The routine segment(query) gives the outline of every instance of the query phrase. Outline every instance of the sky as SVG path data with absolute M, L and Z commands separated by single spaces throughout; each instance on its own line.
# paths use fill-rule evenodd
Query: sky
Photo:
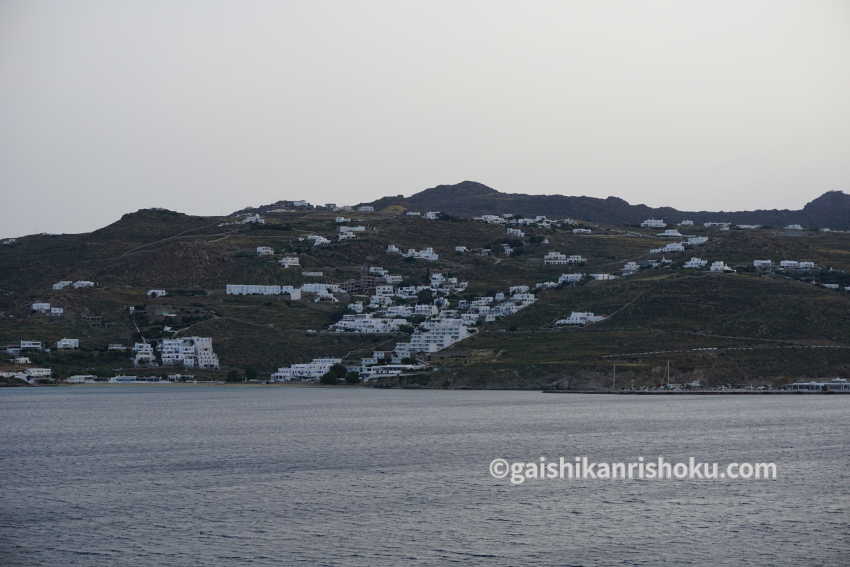
M 620 196 L 630 202 L 692 210 L 740 210 L 756 208 L 797 208 L 829 189 L 850 190 L 850 0 L 597 0 L 575 1 L 247 0 L 0 0 L 0 236 L 91 231 L 139 208 L 159 207 L 208 216 L 284 199 L 306 199 L 315 203 L 356 203 L 470 179 L 509 193 Z

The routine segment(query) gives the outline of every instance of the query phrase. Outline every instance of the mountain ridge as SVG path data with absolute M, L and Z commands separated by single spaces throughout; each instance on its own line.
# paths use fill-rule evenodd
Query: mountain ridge
M 756 224 L 776 226 L 791 224 L 800 224 L 808 227 L 850 229 L 850 195 L 838 190 L 827 191 L 798 210 L 784 209 L 759 209 L 748 211 L 681 211 L 672 207 L 653 207 L 643 204 L 632 204 L 619 197 L 611 196 L 606 198 L 559 195 L 533 195 L 517 193 L 503 193 L 479 182 L 466 180 L 452 185 L 440 185 L 427 188 L 408 197 L 389 196 L 360 204 L 374 206 L 378 211 L 394 205 L 413 210 L 429 209 L 463 217 L 478 216 L 484 214 L 506 214 L 564 216 L 595 222 L 635 224 L 649 217 L 664 217 L 666 221 L 675 223 L 687 219 L 697 222 L 730 222 L 738 224 Z

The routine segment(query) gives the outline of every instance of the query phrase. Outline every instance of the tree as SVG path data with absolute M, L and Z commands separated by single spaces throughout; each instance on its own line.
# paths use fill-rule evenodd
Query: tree
M 320 383 L 327 385 L 335 385 L 342 379 L 346 377 L 348 371 L 344 365 L 336 363 L 332 366 L 327 373 L 320 378 Z
M 226 380 L 228 382 L 240 382 L 241 380 L 239 374 L 235 369 L 232 369 L 228 372 Z
M 245 375 L 246 379 L 251 380 L 253 380 L 257 379 L 258 374 L 255 368 L 251 367 L 247 367 L 245 370 Z
M 350 372 L 346 375 L 345 380 L 347 384 L 357 384 L 361 382 L 361 379 L 358 373 L 354 372 Z

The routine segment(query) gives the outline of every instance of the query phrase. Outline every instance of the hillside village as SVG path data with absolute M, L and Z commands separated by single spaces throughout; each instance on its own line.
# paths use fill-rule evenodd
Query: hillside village
M 679 383 L 715 385 L 728 383 L 781 384 L 798 378 L 842 375 L 850 364 L 850 234 L 830 227 L 770 226 L 732 223 L 721 217 L 701 222 L 650 217 L 632 225 L 592 223 L 576 219 L 501 213 L 462 218 L 434 210 L 411 210 L 400 207 L 314 205 L 305 201 L 288 201 L 223 217 L 195 217 L 153 208 L 129 214 L 110 226 L 84 235 L 40 235 L 4 240 L 0 252 L 0 340 L 6 356 L 0 375 L 7 383 L 233 381 L 316 382 L 332 373 L 351 383 L 440 387 L 593 387 L 606 383 L 615 365 L 621 380 L 643 387 L 668 382 L 671 360 Z

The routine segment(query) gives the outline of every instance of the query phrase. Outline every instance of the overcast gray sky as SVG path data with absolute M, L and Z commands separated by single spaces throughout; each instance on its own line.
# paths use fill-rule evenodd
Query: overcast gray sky
M 154 205 L 197 214 L 223 214 L 245 206 L 285 199 L 351 203 L 471 178 L 508 192 L 625 197 L 628 201 L 690 209 L 796 208 L 828 189 L 850 189 L 850 0 L 560 1 L 354 1 L 0 0 L 0 235 L 86 231 L 108 224 L 125 212 Z

